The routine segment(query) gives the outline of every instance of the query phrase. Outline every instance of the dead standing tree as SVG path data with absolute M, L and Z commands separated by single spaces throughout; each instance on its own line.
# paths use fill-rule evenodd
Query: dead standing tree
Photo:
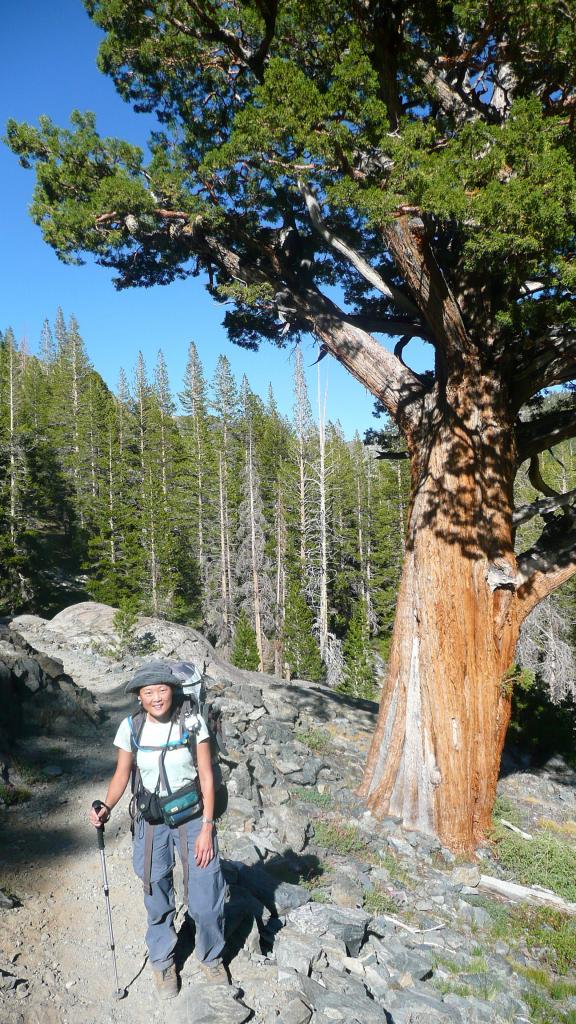
M 204 268 L 213 294 L 237 303 L 224 317 L 232 339 L 254 348 L 262 337 L 282 344 L 307 330 L 384 404 L 405 438 L 413 472 L 405 560 L 386 687 L 362 791 L 373 812 L 398 814 L 408 826 L 435 833 L 456 850 L 471 850 L 488 827 L 510 707 L 509 689 L 501 681 L 513 658 L 521 622 L 529 611 L 576 570 L 576 533 L 573 506 L 566 502 L 531 551 L 514 554 L 513 485 L 518 466 L 560 439 L 576 435 L 574 407 L 522 421 L 521 407 L 543 388 L 572 381 L 576 365 L 574 110 L 576 55 L 574 0 L 563 3 L 382 3 L 339 0 L 329 5 L 252 0 L 236 6 L 221 2 L 89 0 L 89 13 L 106 33 L 98 59 L 123 96 L 141 110 L 156 111 L 163 125 L 147 167 L 138 148 L 98 136 L 92 116 L 74 114 L 72 132 L 42 120 L 39 130 L 10 122 L 7 141 L 26 165 L 37 163 L 38 184 L 31 213 L 64 260 L 87 251 L 118 272 L 118 287 L 166 283 Z M 421 337 L 434 348 L 434 378 L 419 376 L 405 364 L 402 353 L 411 337 Z M 376 333 L 399 338 L 394 354 L 378 343 Z M 340 305 L 324 288 L 338 280 L 344 293 Z

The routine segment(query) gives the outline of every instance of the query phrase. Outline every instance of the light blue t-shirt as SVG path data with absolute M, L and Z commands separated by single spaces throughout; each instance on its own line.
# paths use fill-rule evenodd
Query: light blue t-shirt
M 167 749 L 164 761 L 164 765 L 169 785 L 173 792 L 192 783 L 198 775 L 188 746 L 180 746 Z M 170 722 L 162 723 L 146 719 L 139 741 L 139 747 L 161 747 L 165 745 L 170 734 L 170 742 L 179 738 L 179 725 L 175 722 L 170 733 Z M 144 787 L 150 791 L 155 791 L 159 776 L 159 758 L 162 750 L 152 750 L 138 749 L 136 756 L 137 763 Z M 124 718 L 121 723 L 114 739 L 114 745 L 129 752 L 132 750 L 129 718 Z M 194 715 L 188 727 L 190 731 L 196 728 L 196 743 L 210 739 L 208 729 L 202 716 Z M 161 795 L 166 795 L 166 790 L 160 786 L 159 791 Z

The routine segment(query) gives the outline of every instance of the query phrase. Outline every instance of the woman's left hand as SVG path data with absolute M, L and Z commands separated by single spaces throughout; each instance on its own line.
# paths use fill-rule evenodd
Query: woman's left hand
M 206 867 L 214 857 L 213 838 L 213 825 L 204 824 L 198 837 L 195 844 L 195 856 L 196 864 L 200 867 Z

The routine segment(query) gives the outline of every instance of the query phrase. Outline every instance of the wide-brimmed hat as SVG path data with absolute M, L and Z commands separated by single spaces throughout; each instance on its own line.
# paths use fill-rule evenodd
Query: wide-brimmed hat
M 125 689 L 125 693 L 137 693 L 142 687 L 153 685 L 166 684 L 176 688 L 181 687 L 181 682 L 173 672 L 170 666 L 167 662 L 160 660 L 155 660 L 144 663 L 140 666 L 126 685 Z

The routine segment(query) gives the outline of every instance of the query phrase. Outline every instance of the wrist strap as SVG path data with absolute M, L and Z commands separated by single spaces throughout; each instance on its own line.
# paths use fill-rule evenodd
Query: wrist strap
M 203 824 L 215 824 L 215 819 L 209 819 L 205 817 L 203 817 L 202 820 Z

